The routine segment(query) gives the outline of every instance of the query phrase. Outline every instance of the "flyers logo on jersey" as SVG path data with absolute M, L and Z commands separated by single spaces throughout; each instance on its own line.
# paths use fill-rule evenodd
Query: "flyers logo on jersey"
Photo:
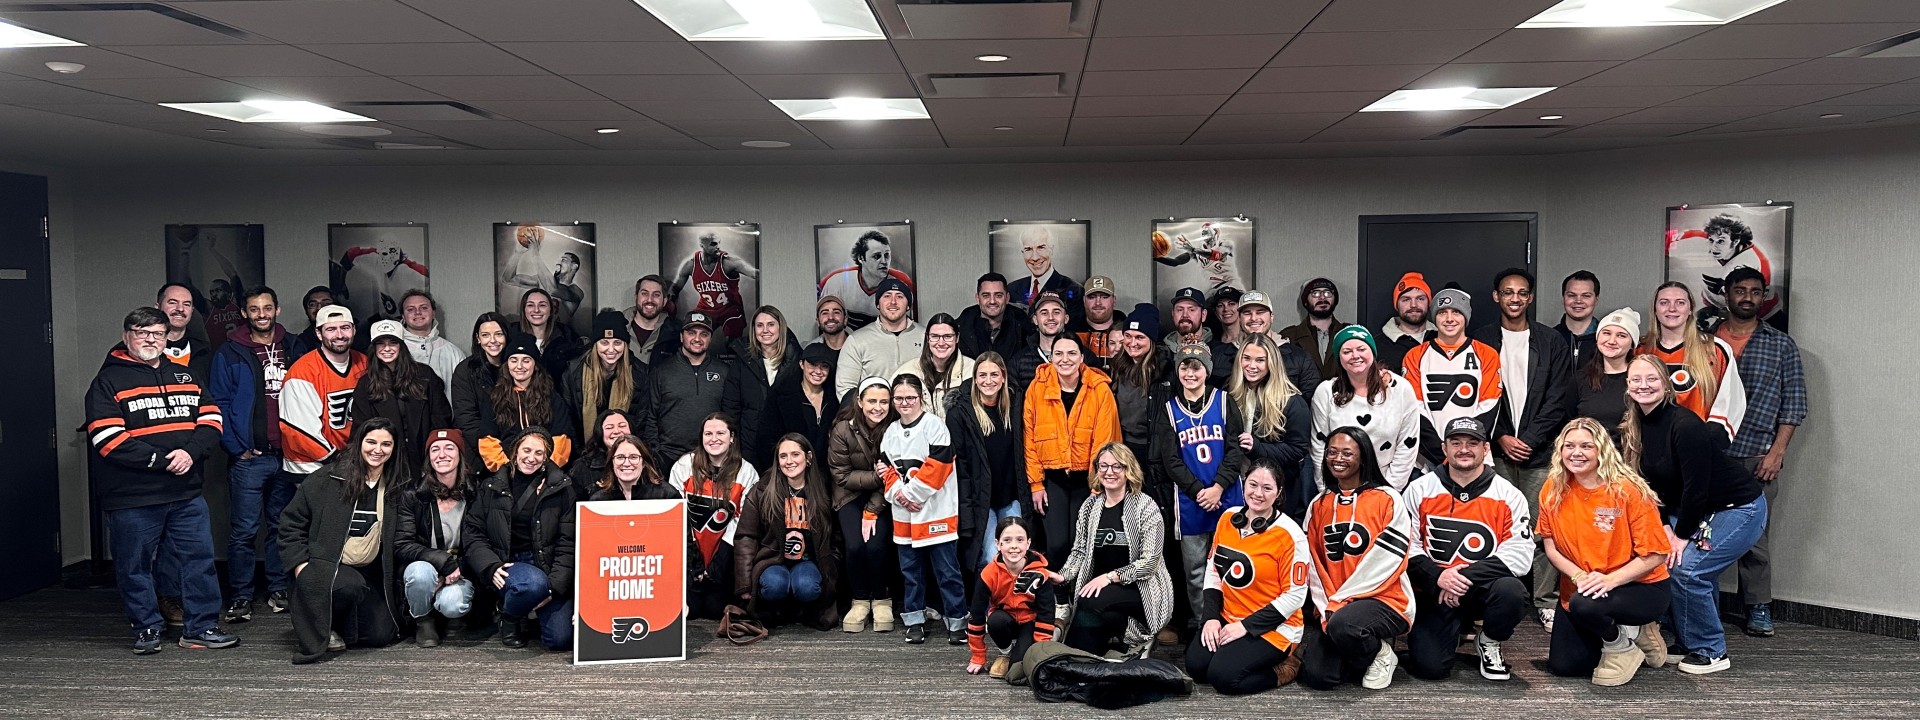
M 349 420 L 348 416 L 354 391 L 352 387 L 327 393 L 327 412 L 329 428 L 336 430 L 342 430 L 346 428 Z
M 1355 522 L 1335 522 L 1323 527 L 1323 537 L 1326 556 L 1330 562 L 1340 562 L 1344 556 L 1358 557 L 1365 554 L 1372 544 L 1371 532 L 1364 524 Z
M 1015 579 L 1013 585 L 1013 593 L 1033 596 L 1044 580 L 1044 575 L 1037 571 L 1026 571 L 1019 574 Z
M 1669 363 L 1667 366 L 1670 372 L 1670 379 L 1676 394 L 1683 394 L 1694 389 L 1697 384 L 1697 380 L 1684 364 Z
M 642 617 L 620 617 L 612 619 L 612 630 L 610 640 L 616 644 L 623 644 L 630 641 L 636 641 L 646 638 L 650 631 L 649 625 L 646 619 Z
M 1461 407 L 1471 407 L 1479 394 L 1479 376 L 1475 374 L 1432 374 L 1425 377 L 1425 387 L 1429 410 L 1435 412 L 1441 411 L 1449 404 Z
M 1491 529 L 1483 523 L 1466 519 L 1429 515 L 1427 519 L 1427 533 L 1430 557 L 1436 563 L 1443 566 L 1449 566 L 1459 562 L 1471 563 L 1481 561 L 1492 555 L 1497 543 L 1496 537 Z
M 1244 589 L 1252 585 L 1256 578 L 1256 570 L 1252 558 L 1240 550 L 1224 545 L 1215 545 L 1212 561 L 1215 571 L 1223 583 L 1235 589 Z

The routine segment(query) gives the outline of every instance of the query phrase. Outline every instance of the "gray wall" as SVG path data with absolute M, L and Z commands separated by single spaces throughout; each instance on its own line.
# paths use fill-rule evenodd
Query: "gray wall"
M 456 339 L 491 301 L 489 225 L 502 220 L 598 222 L 601 304 L 624 307 L 634 278 L 656 270 L 655 224 L 666 220 L 761 222 L 766 300 L 793 310 L 811 306 L 812 224 L 909 218 L 916 223 L 917 272 L 926 308 L 954 311 L 970 303 L 971 279 L 987 266 L 987 220 L 1079 217 L 1093 222 L 1092 271 L 1115 277 L 1125 304 L 1147 299 L 1150 265 L 1141 251 L 1149 218 L 1244 213 L 1258 220 L 1257 284 L 1289 298 L 1304 280 L 1324 274 L 1349 287 L 1356 278 L 1358 214 L 1539 211 L 1542 275 L 1550 284 L 1574 268 L 1591 268 L 1604 278 L 1603 311 L 1626 304 L 1644 306 L 1662 274 L 1658 241 L 1667 204 L 1777 199 L 1798 201 L 1794 276 L 1795 332 L 1806 348 L 1814 401 L 1811 424 L 1795 444 L 1776 518 L 1781 598 L 1918 618 L 1920 601 L 1883 578 L 1920 576 L 1920 551 L 1895 533 L 1910 520 L 1920 492 L 1894 476 L 1895 428 L 1914 427 L 1920 415 L 1884 382 L 1840 384 L 1836 379 L 1884 372 L 1916 350 L 1908 333 L 1873 332 L 1887 321 L 1863 316 L 1857 308 L 1897 307 L 1895 275 L 1912 266 L 1919 140 L 1892 133 L 1759 140 L 1578 155 L 1508 158 L 1431 158 L 1205 163 L 699 168 L 362 168 L 344 167 L 91 170 L 57 175 L 55 266 L 60 395 L 78 399 L 126 308 L 148 301 L 162 278 L 161 225 L 168 223 L 265 223 L 269 282 L 288 295 L 325 281 L 327 222 L 428 222 L 429 264 Z M 65 552 L 69 562 L 86 557 L 82 450 L 76 437 L 62 452 Z M 63 407 L 62 428 L 80 424 L 78 401 Z M 1541 318 L 1558 318 L 1551 293 Z M 1849 343 L 1837 331 L 1869 329 Z M 1836 431 L 1843 421 L 1855 429 L 1844 441 Z

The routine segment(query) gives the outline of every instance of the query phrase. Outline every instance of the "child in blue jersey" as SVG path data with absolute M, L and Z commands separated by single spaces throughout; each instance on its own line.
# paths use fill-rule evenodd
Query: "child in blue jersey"
M 1153 455 L 1176 492 L 1176 531 L 1180 540 L 1182 572 L 1172 576 L 1183 579 L 1190 607 L 1203 607 L 1202 594 L 1214 530 L 1224 509 L 1243 504 L 1239 480 L 1247 460 L 1238 440 L 1244 428 L 1239 409 L 1223 391 L 1207 385 L 1213 359 L 1210 349 L 1200 344 L 1181 345 L 1174 354 L 1179 390 L 1153 417 Z

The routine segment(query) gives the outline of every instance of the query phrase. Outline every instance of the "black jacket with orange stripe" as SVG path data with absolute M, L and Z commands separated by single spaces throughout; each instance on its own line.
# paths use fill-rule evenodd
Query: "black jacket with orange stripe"
M 108 510 L 151 506 L 199 497 L 203 485 L 202 462 L 218 444 L 222 428 L 222 416 L 198 377 L 187 367 L 163 360 L 157 367 L 136 361 L 122 345 L 114 346 L 89 388 L 84 405 L 91 453 L 89 469 L 95 487 L 95 501 Z M 167 454 L 181 448 L 194 458 L 194 465 L 187 473 L 176 475 L 168 471 Z

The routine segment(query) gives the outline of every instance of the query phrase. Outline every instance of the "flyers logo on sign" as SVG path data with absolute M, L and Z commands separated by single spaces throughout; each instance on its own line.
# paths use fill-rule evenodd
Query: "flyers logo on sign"
M 648 621 L 643 617 L 618 617 L 612 619 L 613 626 L 610 640 L 616 644 L 623 644 L 630 641 L 636 641 L 646 638 L 650 631 Z

